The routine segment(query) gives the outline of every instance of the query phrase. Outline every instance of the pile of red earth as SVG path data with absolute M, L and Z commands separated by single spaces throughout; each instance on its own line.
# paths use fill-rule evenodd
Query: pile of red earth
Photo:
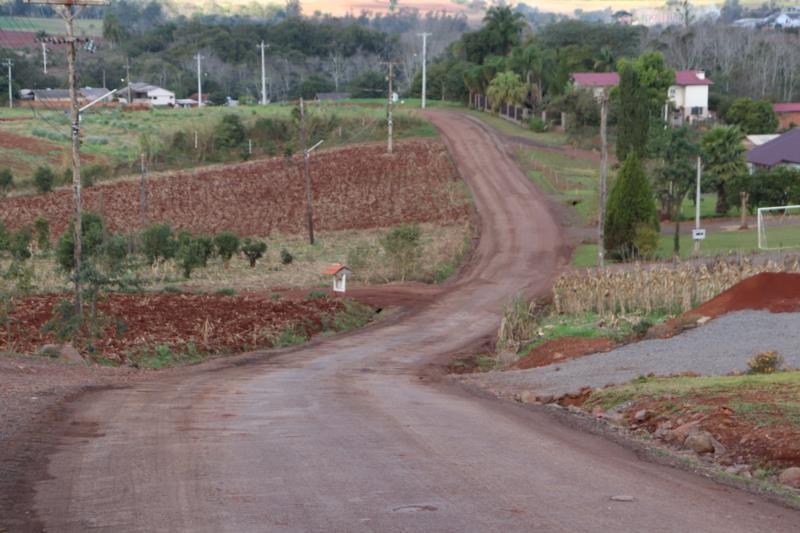
M 527 369 L 540 367 L 565 361 L 593 353 L 609 351 L 619 344 L 608 337 L 597 337 L 593 338 L 568 336 L 553 339 L 531 349 L 526 356 L 512 366 L 516 369 Z
M 95 352 L 108 359 L 122 363 L 128 362 L 129 356 L 140 350 L 163 346 L 180 351 L 191 341 L 199 351 L 210 353 L 230 353 L 272 346 L 282 333 L 288 331 L 307 337 L 323 331 L 330 319 L 346 308 L 341 301 L 324 298 L 305 300 L 285 300 L 273 301 L 264 296 L 237 296 L 161 293 L 119 294 L 115 293 L 98 303 L 100 332 L 92 342 Z M 52 332 L 45 332 L 45 325 L 54 317 L 54 309 L 66 296 L 57 294 L 31 296 L 18 302 L 10 317 L 12 322 L 10 345 L 18 353 L 35 353 L 47 344 L 55 344 L 57 340 Z M 9 346 L 8 331 L 4 327 L 0 333 L 0 346 Z

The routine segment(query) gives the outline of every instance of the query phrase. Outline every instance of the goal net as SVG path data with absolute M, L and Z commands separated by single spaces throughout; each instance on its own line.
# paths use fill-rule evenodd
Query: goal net
M 792 205 L 788 206 L 765 207 L 757 209 L 758 238 L 758 247 L 762 250 L 777 250 L 795 248 L 800 248 L 800 205 Z

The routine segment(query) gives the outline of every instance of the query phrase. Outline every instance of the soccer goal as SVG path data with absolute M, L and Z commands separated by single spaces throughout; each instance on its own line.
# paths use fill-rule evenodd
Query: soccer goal
M 789 206 L 782 206 L 758 208 L 757 213 L 758 237 L 758 247 L 762 250 L 778 250 L 794 248 L 800 248 L 800 205 L 791 205 Z

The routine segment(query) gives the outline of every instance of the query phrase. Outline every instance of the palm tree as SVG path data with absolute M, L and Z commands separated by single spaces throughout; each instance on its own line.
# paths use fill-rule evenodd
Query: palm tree
M 744 135 L 737 126 L 716 126 L 704 135 L 701 141 L 701 151 L 705 172 L 716 181 L 717 196 L 716 214 L 724 215 L 729 209 L 726 191 L 726 182 L 733 178 L 746 172 L 747 168 L 743 143 Z
M 517 44 L 520 42 L 520 35 L 526 24 L 523 13 L 513 11 L 510 6 L 494 6 L 488 10 L 483 20 L 485 24 L 484 30 L 490 33 L 493 51 L 497 54 L 506 55 Z
M 543 68 L 543 59 L 542 54 L 538 47 L 531 43 L 523 47 L 516 47 L 512 50 L 511 63 L 515 71 L 520 72 L 527 85 L 527 97 L 530 104 L 535 107 L 541 101 L 542 95 L 541 81 Z
M 496 112 L 501 104 L 505 104 L 510 106 L 519 104 L 525 98 L 526 89 L 518 74 L 510 71 L 506 71 L 496 75 L 489 85 L 487 92 L 491 102 L 493 110 Z

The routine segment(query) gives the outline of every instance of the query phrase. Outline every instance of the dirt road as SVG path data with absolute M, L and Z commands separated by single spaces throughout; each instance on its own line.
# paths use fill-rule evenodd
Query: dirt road
M 793 531 L 800 522 L 798 514 L 679 471 L 641 462 L 632 453 L 607 441 L 560 426 L 546 414 L 476 397 L 419 375 L 426 364 L 446 354 L 481 342 L 495 331 L 502 305 L 519 290 L 529 295 L 545 290 L 563 261 L 561 233 L 544 200 L 486 130 L 456 112 L 431 113 L 472 191 L 481 217 L 481 239 L 472 262 L 459 281 L 429 305 L 403 317 L 359 332 L 269 356 L 248 356 L 169 375 L 151 383 L 88 394 L 72 404 L 61 429 L 64 434 L 39 477 L 31 503 L 39 526 L 51 531 L 290 531 L 295 532 L 492 531 L 725 531 Z M 635 502 L 614 502 L 609 497 L 623 494 L 635 496 Z

